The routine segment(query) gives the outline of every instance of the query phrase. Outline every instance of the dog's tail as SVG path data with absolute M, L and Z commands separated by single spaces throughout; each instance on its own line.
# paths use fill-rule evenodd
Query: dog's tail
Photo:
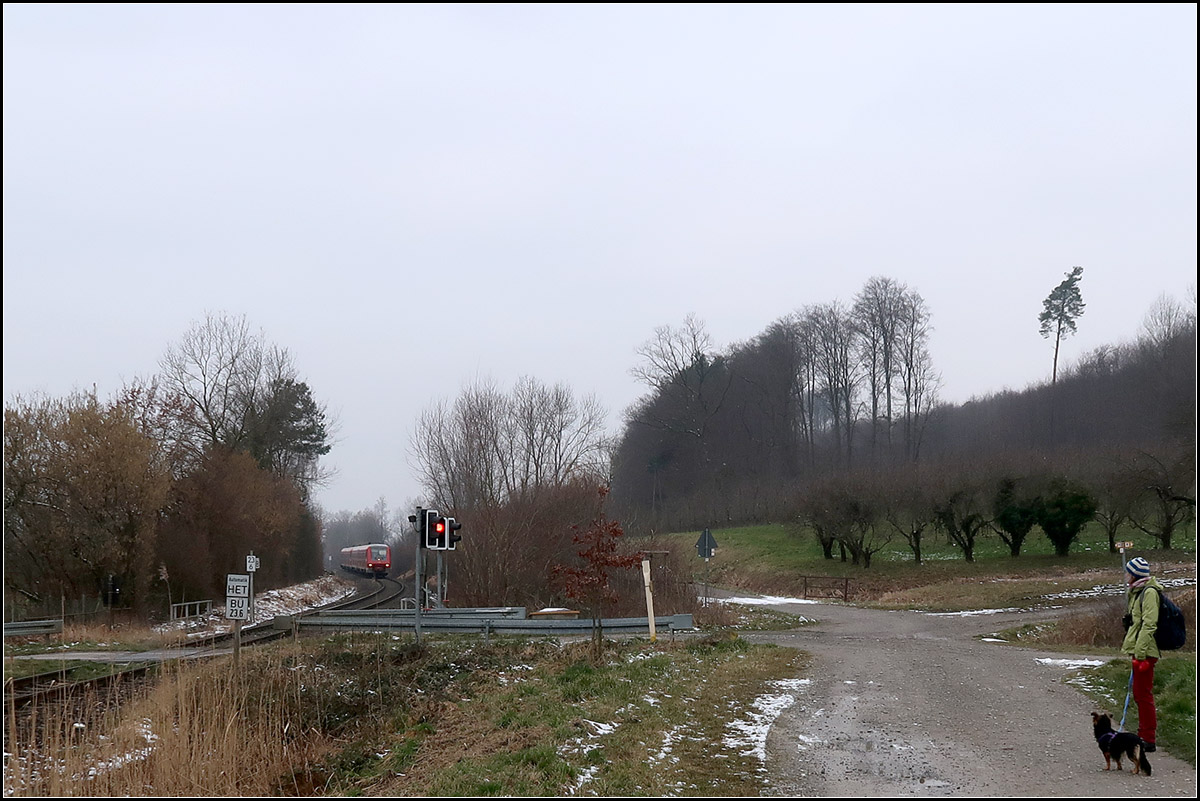
M 1138 762 L 1140 770 L 1145 776 L 1150 777 L 1152 773 L 1151 766 L 1146 755 L 1146 751 L 1141 743 L 1138 744 Z

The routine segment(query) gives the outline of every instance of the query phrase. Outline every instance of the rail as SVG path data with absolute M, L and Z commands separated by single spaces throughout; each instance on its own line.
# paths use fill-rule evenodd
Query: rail
M 206 616 L 212 613 L 212 600 L 205 600 L 203 601 L 197 601 L 172 604 L 170 610 L 170 618 L 172 621 L 194 617 Z
M 520 634 L 565 635 L 590 633 L 593 625 L 592 619 L 530 619 L 523 608 L 502 608 L 495 610 L 444 609 L 422 611 L 421 630 L 447 633 Z M 273 626 L 282 630 L 307 629 L 339 629 L 364 630 L 409 629 L 416 624 L 411 610 L 377 610 L 354 613 L 332 612 L 298 616 L 277 616 Z M 601 621 L 602 630 L 627 633 L 649 629 L 649 617 L 634 618 L 606 618 Z M 655 626 L 672 632 L 694 629 L 692 614 L 654 617 Z
M 3 625 L 3 633 L 5 638 L 12 636 L 35 636 L 61 633 L 63 629 L 63 619 L 54 619 L 19 621 L 6 621 Z
M 437 607 L 421 610 L 421 618 L 510 618 L 525 619 L 529 616 L 525 607 L 466 607 L 461 608 Z M 319 610 L 303 616 L 321 618 L 339 616 L 355 618 L 377 617 L 386 619 L 395 618 L 410 618 L 415 616 L 415 609 L 410 608 L 390 609 L 347 610 Z

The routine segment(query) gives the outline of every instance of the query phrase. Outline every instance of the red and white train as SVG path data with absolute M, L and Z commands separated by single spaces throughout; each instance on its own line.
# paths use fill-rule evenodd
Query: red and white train
M 352 572 L 373 576 L 379 578 L 385 577 L 391 567 L 390 548 L 387 544 L 367 544 L 343 548 L 341 552 L 340 563 L 341 567 Z

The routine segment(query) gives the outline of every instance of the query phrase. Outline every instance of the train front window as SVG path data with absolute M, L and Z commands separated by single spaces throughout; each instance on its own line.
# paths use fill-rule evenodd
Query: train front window
M 387 548 L 371 548 L 371 559 L 377 561 L 384 561 L 387 557 Z

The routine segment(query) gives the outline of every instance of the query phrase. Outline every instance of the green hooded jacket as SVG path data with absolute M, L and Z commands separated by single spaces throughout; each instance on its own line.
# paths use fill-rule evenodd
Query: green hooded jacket
M 1140 660 L 1161 657 L 1155 639 L 1159 616 L 1160 596 L 1164 588 L 1151 576 L 1144 586 L 1127 592 L 1127 610 L 1132 616 L 1133 623 L 1127 631 L 1121 648 L 1122 652 Z

